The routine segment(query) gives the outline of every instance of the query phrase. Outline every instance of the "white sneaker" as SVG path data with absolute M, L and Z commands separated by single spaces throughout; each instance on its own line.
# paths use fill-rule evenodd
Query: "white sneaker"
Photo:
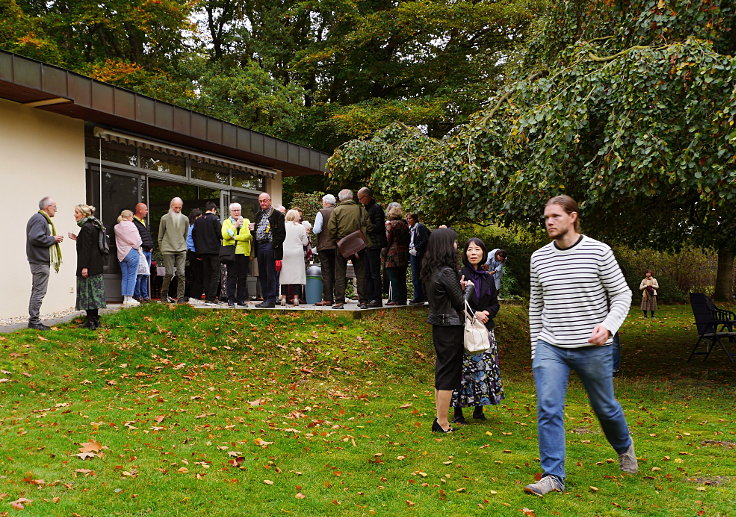
M 628 449 L 619 455 L 619 462 L 621 470 L 626 473 L 631 474 L 636 474 L 638 471 L 638 463 L 635 452 L 634 447 L 633 438 Z
M 132 307 L 140 305 L 140 304 L 137 300 L 131 299 L 129 300 L 123 301 L 123 306 Z
M 563 482 L 559 480 L 556 476 L 549 475 L 544 477 L 535 483 L 527 485 L 524 489 L 525 492 L 542 497 L 548 493 L 553 491 L 562 492 L 565 490 L 565 486 Z

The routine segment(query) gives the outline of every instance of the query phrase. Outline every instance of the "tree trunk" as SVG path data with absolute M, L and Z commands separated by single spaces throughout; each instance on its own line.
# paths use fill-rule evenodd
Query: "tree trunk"
M 725 247 L 721 247 L 718 251 L 718 261 L 716 282 L 715 286 L 714 299 L 720 301 L 730 301 L 733 293 L 734 257 L 734 251 Z

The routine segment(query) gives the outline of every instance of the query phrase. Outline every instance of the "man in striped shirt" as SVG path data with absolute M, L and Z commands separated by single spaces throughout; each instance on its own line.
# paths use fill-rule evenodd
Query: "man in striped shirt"
M 632 295 L 609 246 L 580 233 L 580 223 L 577 203 L 570 196 L 558 196 L 549 200 L 544 211 L 546 230 L 553 241 L 532 254 L 529 316 L 531 339 L 532 363 L 536 387 L 540 460 L 544 476 L 537 482 L 526 486 L 524 490 L 540 497 L 552 491 L 565 491 L 565 449 L 564 408 L 567 384 L 570 370 L 576 371 L 587 392 L 592 407 L 609 442 L 618 453 L 621 470 L 633 474 L 638 470 L 634 447 L 621 406 L 615 398 L 613 388 L 610 343 L 629 311 Z

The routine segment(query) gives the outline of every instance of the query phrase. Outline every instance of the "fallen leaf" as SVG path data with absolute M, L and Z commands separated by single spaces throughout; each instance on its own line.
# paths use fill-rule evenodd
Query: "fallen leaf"
M 97 453 L 101 452 L 103 447 L 101 443 L 92 439 L 88 442 L 80 443 L 81 446 L 79 451 L 83 453 L 88 452 L 92 452 Z
M 536 517 L 536 515 L 534 511 L 528 508 L 523 508 L 522 511 L 526 516 L 531 517 Z
M 304 499 L 306 496 L 302 493 L 300 492 L 295 495 L 295 498 L 300 499 Z
M 262 447 L 265 447 L 274 443 L 275 442 L 269 442 L 264 440 L 260 438 L 256 438 L 254 441 L 255 444 Z
M 263 483 L 267 485 L 273 485 L 274 483 L 274 481 L 267 479 L 262 481 L 264 482 Z

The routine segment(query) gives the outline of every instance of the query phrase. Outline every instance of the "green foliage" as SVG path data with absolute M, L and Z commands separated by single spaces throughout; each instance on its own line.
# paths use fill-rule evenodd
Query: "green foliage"
M 527 68 L 498 95 L 493 106 L 439 140 L 395 123 L 375 133 L 371 137 L 345 143 L 327 163 L 335 185 L 358 177 L 381 190 L 395 194 L 436 220 L 489 221 L 499 224 L 539 224 L 543 204 L 550 196 L 565 192 L 580 201 L 583 224 L 587 233 L 605 240 L 622 240 L 634 246 L 678 247 L 689 238 L 705 246 L 733 246 L 736 223 L 732 208 L 736 195 L 736 58 L 719 52 L 733 40 L 721 36 L 714 43 L 694 37 L 714 33 L 708 23 L 724 29 L 734 23 L 731 3 L 717 4 L 701 17 L 699 3 L 683 4 L 677 12 L 667 10 L 667 40 L 655 24 L 639 23 L 629 41 L 586 33 L 602 21 L 601 31 L 627 30 L 622 20 L 645 16 L 655 2 L 589 2 L 580 14 L 578 2 L 562 2 L 544 22 L 526 60 L 536 68 Z M 583 25 L 569 24 L 575 12 Z M 554 42 L 545 53 L 536 50 Z M 648 25 L 652 32 L 645 38 L 643 32 Z M 693 21 L 702 24 L 687 29 Z

